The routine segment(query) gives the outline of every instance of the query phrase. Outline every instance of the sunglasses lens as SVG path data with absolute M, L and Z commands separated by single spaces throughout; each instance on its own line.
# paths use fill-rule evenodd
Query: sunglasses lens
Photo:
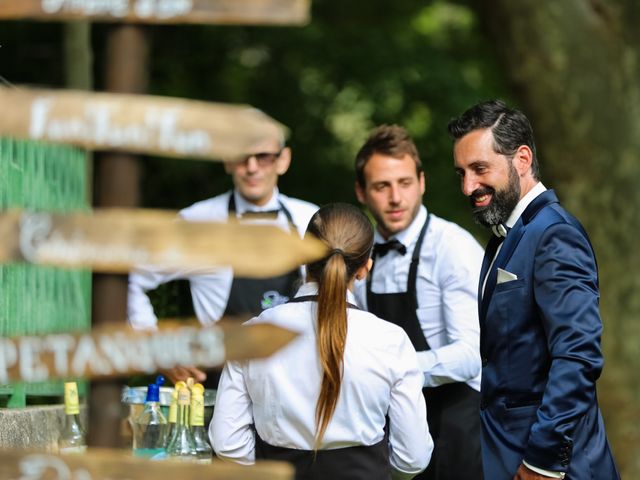
M 265 153 L 259 153 L 255 155 L 255 157 L 258 163 L 264 166 L 270 164 L 274 162 L 276 158 L 276 154 L 272 153 L 268 153 L 264 152 Z

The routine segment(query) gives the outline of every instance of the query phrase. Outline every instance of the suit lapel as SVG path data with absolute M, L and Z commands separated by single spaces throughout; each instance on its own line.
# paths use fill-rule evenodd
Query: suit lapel
M 485 249 L 485 253 L 481 269 L 481 273 L 479 278 L 478 293 L 478 306 L 479 314 L 482 310 L 483 288 L 484 282 L 493 258 L 497 249 L 500 244 L 502 239 L 493 235 L 492 235 Z
M 479 291 L 480 321 L 483 322 L 486 316 L 487 311 L 497 280 L 497 268 L 503 268 L 507 264 L 524 234 L 528 223 L 534 218 L 541 209 L 550 204 L 559 202 L 553 190 L 547 190 L 534 199 L 527 207 L 511 230 L 510 230 L 496 259 L 488 274 L 487 270 L 494 256 L 499 240 L 491 253 L 489 250 L 492 242 L 489 243 L 483 262 Z M 488 275 L 483 295 L 482 288 L 484 276 Z

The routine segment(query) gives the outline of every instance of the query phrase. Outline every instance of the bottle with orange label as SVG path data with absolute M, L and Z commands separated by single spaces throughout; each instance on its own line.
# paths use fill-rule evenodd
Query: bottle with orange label
M 76 382 L 66 382 L 64 386 L 65 424 L 58 441 L 59 452 L 64 454 L 69 453 L 83 453 L 87 449 L 85 434 L 80 422 L 79 414 L 80 413 L 78 391 Z

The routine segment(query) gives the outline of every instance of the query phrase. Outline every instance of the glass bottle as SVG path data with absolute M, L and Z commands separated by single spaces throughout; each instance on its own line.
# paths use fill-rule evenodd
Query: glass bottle
M 144 409 L 132 422 L 133 436 L 133 456 L 152 458 L 163 458 L 165 451 L 164 447 L 166 442 L 167 425 L 167 421 L 162 413 L 159 402 L 159 384 L 155 383 L 148 386 L 147 394 Z
M 178 402 L 177 420 L 175 428 L 175 433 L 172 437 L 167 447 L 167 456 L 172 459 L 192 462 L 196 461 L 195 442 L 188 424 L 189 419 L 190 393 L 188 388 L 184 387 L 179 389 L 178 394 Z
M 168 430 L 165 445 L 165 450 L 169 444 L 176 433 L 177 413 L 178 407 L 177 403 L 178 393 L 179 389 L 188 386 L 184 381 L 179 381 L 175 383 L 174 388 L 171 393 L 170 404 L 168 419 Z
M 198 463 L 212 463 L 213 450 L 208 442 L 207 433 L 204 427 L 204 387 L 198 383 L 193 386 L 191 393 L 190 416 L 190 427 L 194 438 L 196 455 Z
M 79 404 L 78 391 L 76 382 L 66 382 L 64 385 L 64 392 L 65 418 L 64 426 L 58 441 L 59 452 L 64 454 L 69 453 L 84 453 L 87 447 L 86 444 L 85 433 L 81 425 L 79 417 Z
M 178 390 L 174 388 L 171 393 L 170 403 L 168 417 L 168 429 L 166 439 L 166 447 L 169 443 L 176 431 L 177 413 L 178 406 L 177 405 L 177 400 Z

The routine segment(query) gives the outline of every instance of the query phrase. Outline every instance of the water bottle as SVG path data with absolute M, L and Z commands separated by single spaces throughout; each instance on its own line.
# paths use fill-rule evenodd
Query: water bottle
M 167 429 L 167 421 L 162 413 L 159 402 L 159 394 L 160 386 L 164 381 L 164 377 L 159 376 L 155 383 L 149 385 L 148 387 L 144 410 L 132 421 L 133 437 L 133 456 L 158 459 L 165 457 L 165 448 Z

